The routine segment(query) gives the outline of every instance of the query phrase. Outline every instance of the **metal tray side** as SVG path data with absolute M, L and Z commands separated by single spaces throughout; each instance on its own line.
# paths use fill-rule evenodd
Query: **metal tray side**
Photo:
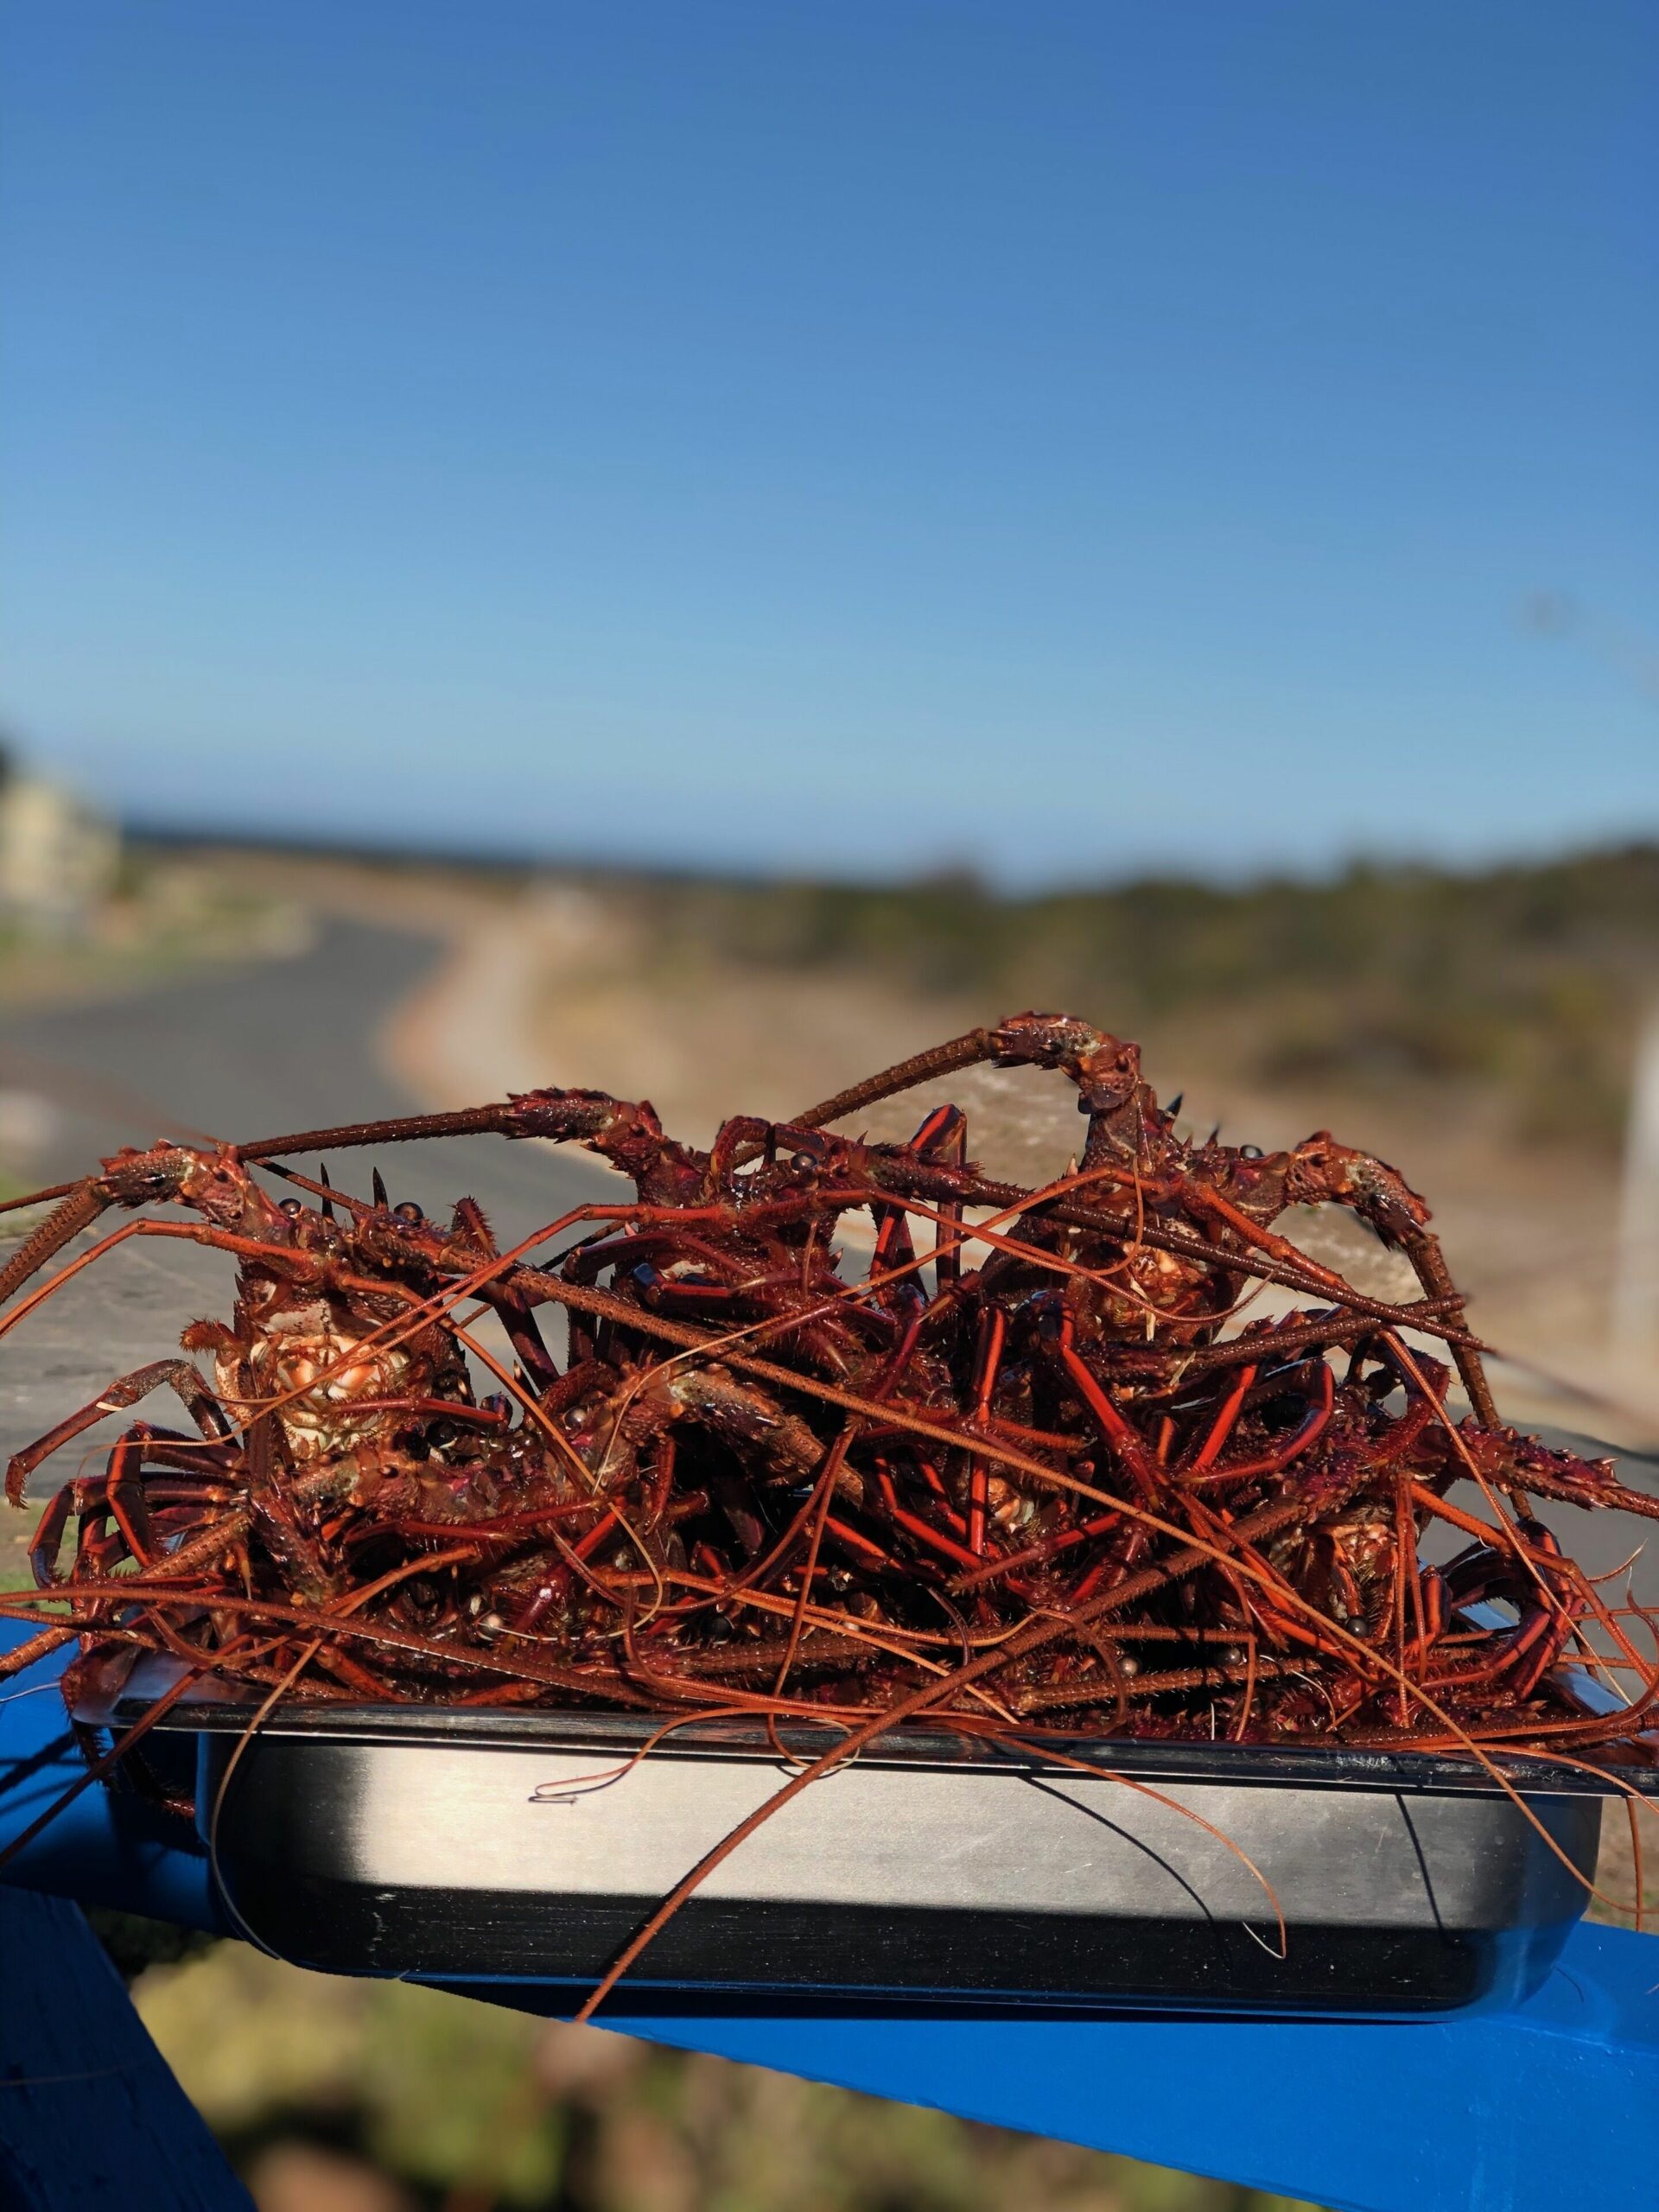
M 1594 1867 L 1600 1801 L 1562 1792 L 1529 1799 L 1529 1815 L 1507 1798 L 1465 1791 L 1197 1780 L 1163 1785 L 1015 1765 L 918 1760 L 855 1763 L 801 1794 L 720 1866 L 645 1958 L 630 1986 L 996 1998 L 1404 2012 L 1522 1994 L 1542 1976 L 1585 1902 L 1569 1866 Z M 219 1807 L 214 1851 L 228 1897 L 252 1930 L 274 1948 L 312 1964 L 454 1979 L 479 1974 L 592 1981 L 659 1897 L 787 1778 L 788 1767 L 747 1749 L 645 1758 L 602 1784 L 595 1747 L 264 1732 L 245 1743 Z M 238 1738 L 210 1730 L 200 1734 L 200 1805 L 215 1806 Z M 1275 1902 L 1287 1923 L 1289 1957 L 1276 1960 Z

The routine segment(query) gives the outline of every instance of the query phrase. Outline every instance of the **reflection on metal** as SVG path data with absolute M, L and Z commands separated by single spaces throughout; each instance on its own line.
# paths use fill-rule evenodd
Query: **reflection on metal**
M 1522 1807 L 1465 1764 L 1420 1755 L 1182 1744 L 1070 1743 L 1090 1773 L 1027 1752 L 924 1733 L 890 1739 L 780 1809 L 677 1914 L 628 1989 L 834 1996 L 1408 2014 L 1521 2000 L 1540 1985 L 1582 1910 L 1601 1821 L 1596 1797 L 1548 1789 Z M 250 1740 L 246 1713 L 179 1706 L 151 1741 L 172 1744 L 190 1719 L 220 1721 L 202 1736 L 197 1804 L 218 1807 L 217 1871 L 241 1923 L 278 1954 L 314 1967 L 457 1980 L 525 1977 L 592 1983 L 658 1897 L 776 1790 L 789 1772 L 757 1729 L 734 1720 L 690 1731 L 636 1761 L 650 1726 L 625 1718 L 322 1707 L 276 1714 Z M 803 1759 L 822 1748 L 823 1731 L 788 1731 L 785 1748 Z M 1275 1905 L 1285 1917 L 1287 1955 L 1272 1938 Z

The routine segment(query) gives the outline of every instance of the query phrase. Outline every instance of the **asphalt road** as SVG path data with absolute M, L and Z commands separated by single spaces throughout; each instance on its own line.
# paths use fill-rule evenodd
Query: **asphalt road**
M 379 1065 L 373 1039 L 388 1014 L 435 962 L 441 947 L 413 935 L 342 921 L 327 923 L 313 949 L 291 957 L 220 968 L 105 1002 L 33 1012 L 0 1023 L 0 1089 L 37 1102 L 43 1140 L 31 1154 L 27 1172 L 42 1186 L 86 1173 L 116 1147 L 198 1131 L 233 1141 L 420 1109 Z M 228 1314 L 232 1270 L 225 1257 L 175 1242 L 135 1238 L 86 1271 L 0 1344 L 0 1461 L 127 1369 L 166 1355 L 192 1317 Z M 474 1137 L 339 1154 L 336 1179 L 366 1192 L 371 1165 L 379 1163 L 394 1198 L 411 1197 L 437 1213 L 464 1192 L 477 1198 L 504 1239 L 516 1239 L 579 1203 L 622 1188 L 597 1162 L 542 1147 Z M 156 1418 L 177 1418 L 169 1400 Z

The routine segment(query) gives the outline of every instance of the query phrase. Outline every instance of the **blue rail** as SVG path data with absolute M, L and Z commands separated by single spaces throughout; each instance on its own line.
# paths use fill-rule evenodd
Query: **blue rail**
M 1539 2212 L 1583 2201 L 1602 2212 L 1651 2212 L 1659 2196 L 1659 1948 L 1645 1937 L 1585 1926 L 1538 1996 L 1511 2012 L 1398 2025 L 1133 2016 L 1080 2020 L 938 2019 L 878 2012 L 855 2018 L 614 2016 L 608 2024 L 638 2035 L 1362 2212 Z M 6 1881 L 67 1897 L 112 1904 L 200 1928 L 225 1929 L 203 1855 L 179 1846 L 177 1827 L 94 1785 L 9 1866 Z M 15 1685 L 0 1709 L 0 1848 L 82 1773 L 47 1661 Z M 551 2014 L 569 2005 L 568 1992 L 497 1983 L 474 1987 L 492 2000 Z M 0 2018 L 42 2000 L 37 1985 L 23 1990 L 10 1948 L 0 1952 Z

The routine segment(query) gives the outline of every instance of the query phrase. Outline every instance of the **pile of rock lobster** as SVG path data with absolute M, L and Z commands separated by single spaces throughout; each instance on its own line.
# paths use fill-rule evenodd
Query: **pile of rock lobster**
M 110 1209 L 182 1208 L 118 1227 L 10 1308 L 4 1330 L 124 1236 L 182 1236 L 234 1258 L 233 1316 L 191 1323 L 175 1357 L 124 1376 L 10 1461 L 8 1495 L 109 1413 L 170 1386 L 189 1429 L 140 1420 L 51 1498 L 31 1551 L 37 1590 L 0 1601 L 45 1624 L 0 1672 L 79 1635 L 70 1683 L 149 1651 L 257 1695 L 816 1718 L 866 1732 L 909 1718 L 982 1732 L 1637 1752 L 1659 1689 L 1638 1609 L 1608 1603 L 1535 1515 L 1540 1499 L 1659 1516 L 1659 1503 L 1502 1424 L 1425 1206 L 1392 1168 L 1320 1133 L 1288 1153 L 1186 1141 L 1141 1077 L 1137 1049 L 1069 1017 L 1025 1014 L 908 1059 L 787 1123 L 728 1120 L 707 1153 L 671 1141 L 649 1105 L 551 1089 L 473 1110 L 349 1126 L 214 1150 L 168 1144 L 118 1154 L 68 1193 L 0 1273 L 6 1300 Z M 416 1137 L 484 1132 L 582 1143 L 630 1179 L 635 1198 L 583 1208 L 505 1253 L 470 1199 L 442 1226 L 412 1204 L 355 1197 L 276 1160 Z M 976 1062 L 1063 1070 L 1088 1121 L 1080 1160 L 1035 1191 L 988 1179 L 969 1161 L 963 1115 L 942 1105 L 897 1145 L 826 1133 L 874 1102 Z M 1370 1297 L 1274 1230 L 1288 1207 L 1343 1205 L 1412 1262 L 1422 1295 L 1404 1305 Z M 1450 1560 L 1424 1565 L 1420 1541 L 1435 1522 L 1454 1532 Z M 490 1313 L 512 1348 L 495 1354 L 476 1329 Z M 1447 1407 L 1454 1367 L 1471 1411 Z

